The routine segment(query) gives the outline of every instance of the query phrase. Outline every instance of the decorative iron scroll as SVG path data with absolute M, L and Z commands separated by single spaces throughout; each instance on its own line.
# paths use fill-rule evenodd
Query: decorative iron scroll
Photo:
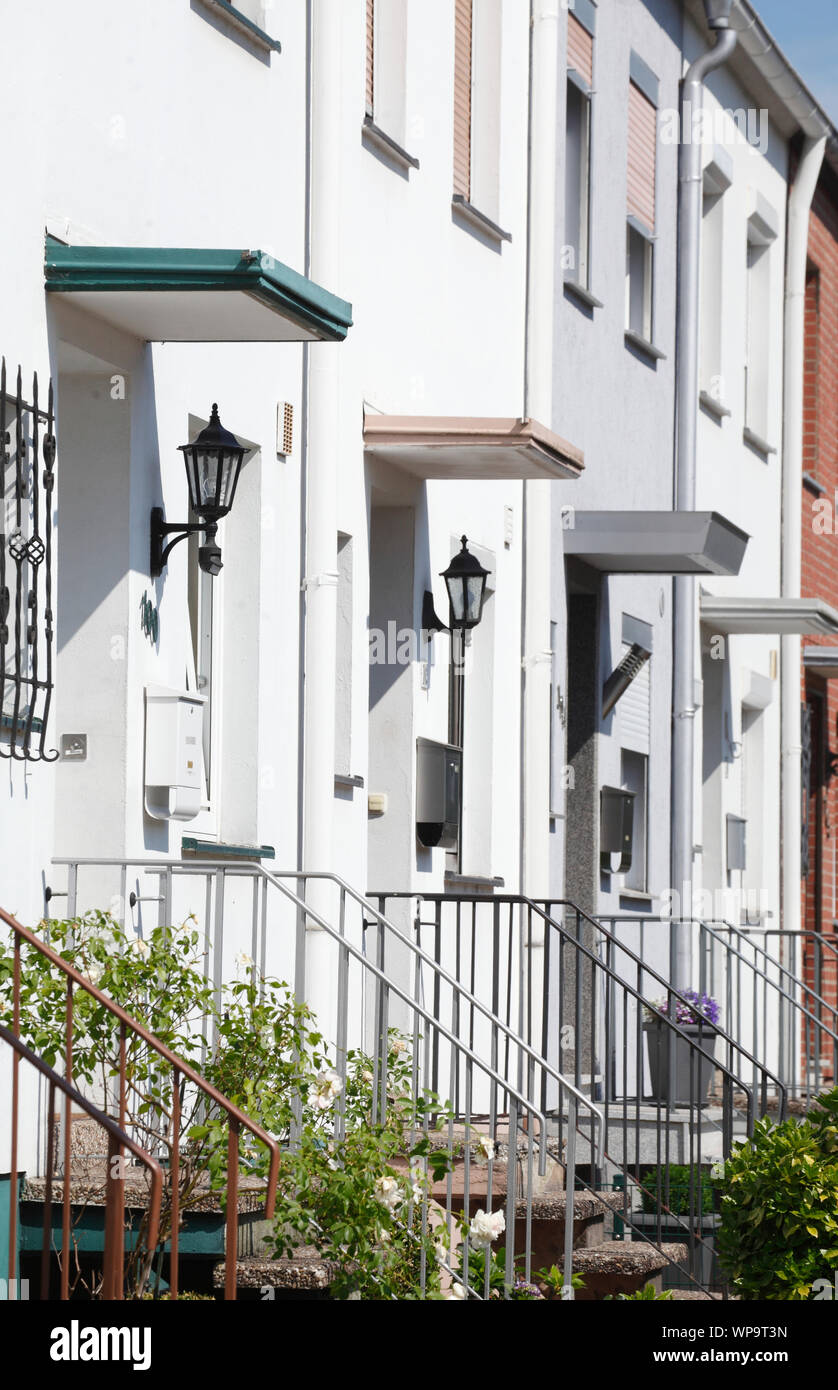
M 56 452 L 53 387 L 50 381 L 46 412 L 39 405 L 37 373 L 33 375 L 31 404 L 23 399 L 21 370 L 19 366 L 14 395 L 7 391 L 5 358 L 0 365 L 0 756 L 23 761 L 56 761 L 58 750 L 46 750 L 46 737 L 53 687 L 54 616 L 52 606 L 53 510 Z

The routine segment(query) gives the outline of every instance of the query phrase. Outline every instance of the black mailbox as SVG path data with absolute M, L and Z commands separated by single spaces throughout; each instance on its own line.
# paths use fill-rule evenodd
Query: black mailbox
M 462 753 L 459 747 L 422 738 L 417 738 L 417 768 L 416 833 L 421 845 L 456 850 L 458 845 L 462 785 L 461 768 Z
M 600 866 L 604 873 L 627 873 L 631 865 L 633 841 L 633 811 L 635 792 L 603 785 L 601 789 L 600 822 Z M 615 853 L 620 853 L 620 861 L 616 870 L 612 869 L 611 855 Z

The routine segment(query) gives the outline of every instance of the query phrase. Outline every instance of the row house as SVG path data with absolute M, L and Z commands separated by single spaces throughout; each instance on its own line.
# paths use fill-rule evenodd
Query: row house
M 635 1182 L 662 1135 L 718 1159 L 733 1123 L 704 1123 L 697 1095 L 640 1110 L 655 1086 L 655 1047 L 644 1053 L 642 1006 L 670 989 L 711 988 L 728 999 L 743 927 L 769 948 L 799 883 L 799 635 L 838 631 L 825 585 L 802 591 L 788 506 L 802 436 L 788 394 L 804 344 L 790 285 L 812 165 L 835 133 L 745 1 L 361 0 L 150 0 L 143 26 L 104 0 L 90 0 L 80 15 L 33 2 L 9 19 L 0 83 L 26 174 L 0 272 L 4 523 L 0 677 L 2 905 L 26 924 L 103 907 L 138 935 L 194 913 L 207 939 L 207 970 L 219 992 L 243 951 L 306 995 L 343 1060 L 349 1040 L 375 1048 L 398 1025 L 433 1052 L 423 1080 L 497 1120 L 497 1087 L 536 1065 L 524 1102 L 573 1137 L 585 1182 Z M 801 1013 L 789 949 L 776 944 L 771 1018 L 748 1015 L 723 1073 L 728 1106 L 747 1066 L 789 1066 Z M 16 1166 L 43 1171 L 43 1092 L 31 1083 Z M 609 1128 L 608 1104 L 635 1101 L 634 1151 Z M 827 436 L 805 486 L 830 489 Z M 593 1155 L 597 1123 L 609 1160 Z

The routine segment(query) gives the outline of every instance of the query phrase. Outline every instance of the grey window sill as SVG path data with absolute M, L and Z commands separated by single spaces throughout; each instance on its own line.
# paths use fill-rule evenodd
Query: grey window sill
M 489 239 L 499 244 L 511 241 L 511 234 L 505 231 L 491 219 L 476 208 L 462 194 L 454 194 L 452 200 L 452 211 L 456 218 L 463 221 Z
M 705 390 L 701 390 L 699 394 L 700 403 L 704 409 L 715 417 L 718 421 L 731 415 L 731 410 L 709 392 Z
M 490 877 L 479 875 L 472 875 L 446 870 L 444 875 L 445 885 L 467 888 L 469 885 L 479 890 L 491 889 L 504 886 L 505 880 L 501 877 Z
M 653 902 L 654 894 L 649 891 L 644 891 L 625 888 L 619 888 L 619 897 L 630 899 L 634 901 L 641 901 L 648 904 L 650 911 Z
M 653 361 L 666 360 L 666 354 L 654 344 L 632 330 L 625 330 L 624 334 L 625 342 Z
M 334 783 L 336 788 L 363 788 L 365 783 L 363 776 L 356 775 L 345 773 L 335 773 L 334 778 Z
M 362 127 L 362 140 L 365 144 L 373 146 L 376 151 L 383 155 L 400 169 L 407 172 L 412 168 L 416 169 L 420 168 L 418 159 L 410 155 L 402 146 L 377 125 L 372 117 L 368 115 L 364 119 Z
M 254 846 L 238 845 L 203 840 L 190 836 L 183 838 L 181 846 L 182 857 L 189 858 L 230 859 L 258 860 L 275 858 L 275 848 L 267 845 Z
M 821 484 L 811 474 L 804 472 L 802 476 L 802 480 L 807 489 L 818 496 L 824 495 L 827 489 Z
M 746 425 L 743 430 L 743 440 L 758 452 L 766 456 L 777 453 L 777 448 L 771 444 L 756 432 Z
M 230 26 L 245 37 L 256 47 L 267 53 L 281 52 L 281 44 L 258 26 L 226 0 L 197 0 L 197 3 L 209 11 L 220 15 L 228 22 Z
M 586 306 L 593 309 L 599 308 L 603 307 L 603 302 L 593 295 L 590 290 L 579 283 L 569 279 L 564 279 L 564 288 L 566 292 Z

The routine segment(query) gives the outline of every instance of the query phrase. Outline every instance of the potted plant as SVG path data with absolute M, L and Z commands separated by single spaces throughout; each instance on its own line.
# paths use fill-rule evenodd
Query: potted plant
M 691 1252 L 690 1272 L 705 1288 L 718 1281 L 715 1269 L 715 1232 L 721 1219 L 715 1209 L 715 1181 L 710 1171 L 684 1165 L 671 1164 L 652 1169 L 642 1180 L 639 1192 L 642 1210 L 630 1213 L 631 1226 L 642 1231 L 656 1243 L 663 1241 L 686 1243 Z M 663 1287 L 677 1287 L 683 1283 L 676 1268 L 670 1267 L 663 1272 Z
M 720 1012 L 718 1002 L 709 995 L 688 989 L 680 998 L 674 999 L 674 1021 L 678 1027 L 677 1032 L 669 1026 L 670 1002 L 667 997 L 644 1008 L 644 1030 L 647 1041 L 652 1097 L 655 1101 L 677 1105 L 706 1104 L 713 1076 L 716 1033 Z

